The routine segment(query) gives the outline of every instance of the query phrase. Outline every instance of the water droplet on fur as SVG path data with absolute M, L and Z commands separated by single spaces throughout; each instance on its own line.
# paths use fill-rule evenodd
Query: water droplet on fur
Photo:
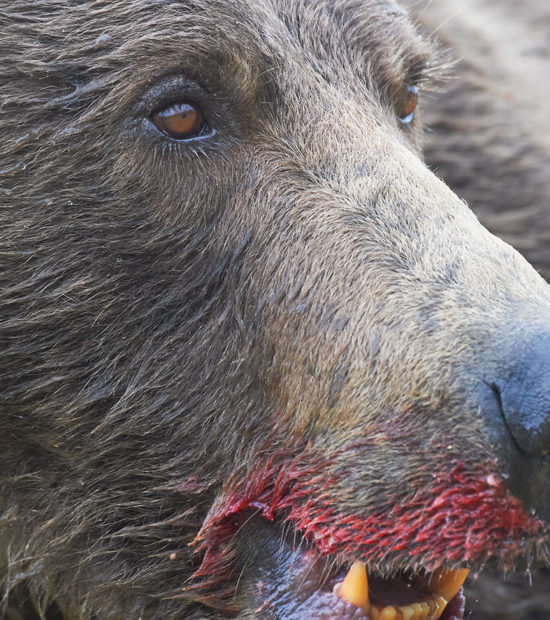
M 112 38 L 109 34 L 105 33 L 104 33 L 97 37 L 97 38 L 94 43 L 94 47 L 101 47 L 110 42 L 111 42 Z
M 33 139 L 39 137 L 40 131 L 40 129 L 36 129 L 31 130 L 31 131 L 24 134 L 15 139 L 15 145 L 19 145 L 23 144 L 31 139 Z
M 15 144 L 19 144 L 21 142 L 25 140 L 29 137 L 29 133 L 27 133 L 15 139 Z
M 0 176 L 6 175 L 20 168 L 24 170 L 26 166 L 25 165 L 23 161 L 18 161 L 18 162 L 11 166 L 2 170 L 0 170 Z

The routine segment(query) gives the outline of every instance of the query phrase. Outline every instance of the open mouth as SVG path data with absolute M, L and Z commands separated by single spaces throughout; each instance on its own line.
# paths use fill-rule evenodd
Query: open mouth
M 326 566 L 322 560 L 314 559 L 306 552 L 298 561 L 292 563 L 290 579 L 284 583 L 266 582 L 264 572 L 263 578 L 255 583 L 253 589 L 257 593 L 255 613 L 262 617 L 295 620 L 302 618 L 341 620 L 353 619 L 388 620 L 462 620 L 464 615 L 465 598 L 462 586 L 468 574 L 468 569 L 442 570 L 421 576 L 412 574 L 400 573 L 388 579 L 374 575 L 368 576 L 366 566 L 360 562 L 354 562 L 349 569 L 340 571 L 326 578 Z
M 407 575 L 402 574 L 390 579 L 384 579 L 373 577 L 369 579 L 365 565 L 360 562 L 354 562 L 343 580 L 333 586 L 333 591 L 342 599 L 364 613 L 364 617 L 374 620 L 462 620 L 464 612 L 464 597 L 462 586 L 468 574 L 468 569 L 448 570 L 441 570 L 423 576 Z M 354 614 L 350 617 L 362 617 L 353 610 Z
M 387 575 L 368 567 L 364 562 L 342 563 L 335 557 L 321 556 L 316 549 L 305 541 L 298 542 L 289 530 L 282 530 L 275 524 L 253 519 L 249 522 L 248 536 L 241 532 L 237 536 L 238 549 L 248 557 L 247 567 L 241 576 L 241 592 L 246 598 L 245 608 L 256 617 L 272 620 L 301 620 L 308 618 L 319 620 L 345 620 L 352 619 L 381 620 L 464 620 L 465 597 L 462 586 L 469 572 L 467 568 L 449 569 L 438 569 L 431 572 L 421 571 L 393 571 Z

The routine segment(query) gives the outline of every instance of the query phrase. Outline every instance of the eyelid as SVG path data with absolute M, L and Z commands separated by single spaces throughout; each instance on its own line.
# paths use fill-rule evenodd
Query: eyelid
M 208 93 L 201 85 L 185 76 L 178 74 L 159 79 L 157 83 L 147 88 L 140 98 L 135 107 L 133 112 L 136 117 L 148 118 L 156 111 L 160 110 L 178 102 L 190 101 L 196 103 L 209 119 L 213 116 L 210 112 L 208 103 L 209 99 Z

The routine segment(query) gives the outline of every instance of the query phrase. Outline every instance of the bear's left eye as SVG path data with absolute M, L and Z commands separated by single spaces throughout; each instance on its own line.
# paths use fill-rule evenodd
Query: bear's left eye
M 402 124 L 407 125 L 413 121 L 419 98 L 417 86 L 407 85 L 403 89 L 399 98 L 396 103 L 396 110 L 398 119 Z
M 154 113 L 150 118 L 157 129 L 167 136 L 175 140 L 187 140 L 201 136 L 209 133 L 209 128 L 204 115 L 200 108 L 196 104 L 184 102 L 186 103 L 177 103 L 159 110 Z

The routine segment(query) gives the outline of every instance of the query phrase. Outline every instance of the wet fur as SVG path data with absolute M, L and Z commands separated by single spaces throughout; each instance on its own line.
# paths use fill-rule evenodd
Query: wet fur
M 515 303 L 544 307 L 535 322 L 542 326 L 549 305 L 545 287 L 522 260 L 479 228 L 463 204 L 429 174 L 417 157 L 423 140 L 420 126 L 408 134 L 398 126 L 392 105 L 399 82 L 406 78 L 404 58 L 415 55 L 439 73 L 431 44 L 419 42 L 401 11 L 384 3 L 349 1 L 333 12 L 325 2 L 302 10 L 302 2 L 196 2 L 186 3 L 128 2 L 114 6 L 15 2 L 0 8 L 0 18 L 9 22 L 0 42 L 2 68 L 0 193 L 5 213 L 1 241 L 1 475 L 0 568 L 6 601 L 28 594 L 42 616 L 54 601 L 66 618 L 164 618 L 220 616 L 200 606 L 201 592 L 182 590 L 203 559 L 190 547 L 211 509 L 276 452 L 289 459 L 307 449 L 318 455 L 343 450 L 335 469 L 363 463 L 363 455 L 347 447 L 370 427 L 374 438 L 365 479 L 384 480 L 384 485 L 359 484 L 359 492 L 342 501 L 347 511 L 391 506 L 426 485 L 441 464 L 440 436 L 460 438 L 444 460 L 462 460 L 476 469 L 480 452 L 491 463 L 484 429 L 462 402 L 457 396 L 472 368 L 487 361 L 477 349 L 508 317 Z M 191 91 L 217 124 L 218 137 L 189 149 L 162 140 L 143 123 L 164 76 L 173 75 L 174 92 Z M 489 266 L 490 287 L 479 285 L 478 266 L 468 264 L 478 248 L 500 255 L 507 269 Z M 497 295 L 502 279 L 510 286 L 497 318 L 484 317 L 487 289 Z M 392 567 L 407 566 L 406 553 L 391 559 Z M 464 301 L 476 310 L 466 319 L 459 308 Z M 228 549 L 230 559 L 240 567 L 237 551 Z M 451 239 L 453 252 L 438 252 Z M 320 23 L 329 36 L 319 41 Z M 506 351 L 506 337 L 494 347 Z M 449 412 L 434 421 L 432 411 Z M 365 388 L 365 375 L 377 377 Z M 407 412 L 398 425 L 395 412 Z M 466 350 L 457 359 L 457 342 Z

